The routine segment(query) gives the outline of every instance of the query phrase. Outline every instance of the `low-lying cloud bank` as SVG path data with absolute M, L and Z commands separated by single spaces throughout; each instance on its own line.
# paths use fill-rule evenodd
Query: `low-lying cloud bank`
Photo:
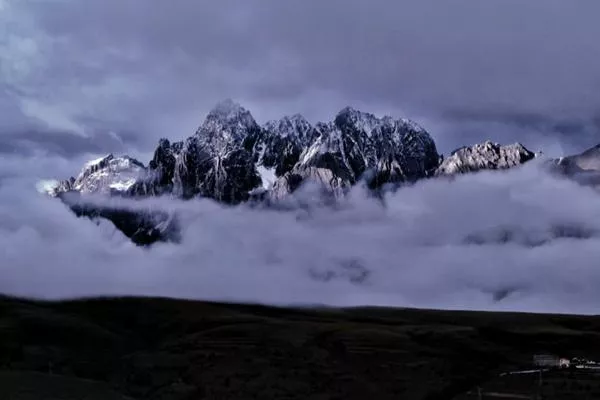
M 158 244 L 149 249 L 135 246 L 107 222 L 97 226 L 89 220 L 76 218 L 63 203 L 36 193 L 35 181 L 48 173 L 48 164 L 68 170 L 66 162 L 41 157 L 26 159 L 3 159 L 0 164 L 5 173 L 0 178 L 0 293 L 47 298 L 107 295 L 149 295 L 276 304 L 379 305 L 418 307 L 582 313 L 597 313 L 600 300 L 600 195 L 593 190 L 543 173 L 535 162 L 509 172 L 466 175 L 452 180 L 429 180 L 387 195 L 384 205 L 367 197 L 358 189 L 335 211 L 320 207 L 291 211 L 260 210 L 247 207 L 226 208 L 209 201 L 185 202 L 156 198 L 144 201 L 120 200 L 125 207 L 155 207 L 177 213 L 181 221 L 183 238 L 181 244 Z

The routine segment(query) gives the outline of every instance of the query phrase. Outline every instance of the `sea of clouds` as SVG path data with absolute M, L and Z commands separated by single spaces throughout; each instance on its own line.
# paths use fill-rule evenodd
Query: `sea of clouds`
M 387 195 L 383 202 L 372 200 L 359 187 L 335 209 L 317 206 L 286 210 L 266 210 L 245 206 L 225 207 L 208 200 L 184 202 L 162 198 L 141 201 L 119 200 L 119 207 L 168 210 L 178 216 L 182 232 L 181 243 L 160 243 L 149 248 L 137 247 L 106 221 L 98 225 L 85 218 L 78 218 L 60 201 L 36 192 L 36 184 L 40 179 L 69 175 L 82 160 L 70 160 L 40 154 L 29 157 L 4 157 L 0 162 L 0 288 L 2 294 L 53 299 L 107 295 L 145 295 L 286 305 L 324 305 L 339 306 L 370 305 L 454 309 L 507 310 L 596 314 L 600 301 L 600 195 L 592 189 L 545 173 L 536 162 L 507 172 L 486 172 L 445 179 L 423 181 Z

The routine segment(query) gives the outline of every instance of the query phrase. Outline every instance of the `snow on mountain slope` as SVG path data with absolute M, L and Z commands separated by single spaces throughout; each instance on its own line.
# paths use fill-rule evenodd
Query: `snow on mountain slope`
M 451 175 L 460 173 L 473 172 L 484 169 L 491 170 L 505 169 L 517 166 L 535 158 L 535 153 L 528 150 L 522 145 L 518 143 L 503 146 L 487 140 L 486 142 L 467 147 L 463 147 L 456 150 L 440 164 L 435 173 L 436 176 Z
M 387 116 L 382 118 L 347 107 L 339 112 L 332 123 L 317 123 L 316 130 L 318 135 L 311 145 L 304 149 L 290 174 L 307 177 L 312 174 L 304 172 L 309 168 L 328 169 L 336 179 L 342 179 L 344 187 L 354 185 L 363 177 L 368 177 L 370 187 L 375 188 L 391 183 L 411 182 L 429 176 L 438 164 L 439 158 L 434 141 L 425 130 L 413 122 L 405 119 L 397 120 Z M 287 195 L 284 191 L 278 190 L 277 196 Z M 278 187 L 289 187 L 289 185 L 283 184 Z
M 291 117 L 287 116 L 277 121 L 270 121 L 266 123 L 262 131 L 255 137 L 249 136 L 246 141 L 246 145 L 253 150 L 255 163 L 267 169 L 274 169 L 274 173 L 278 177 L 291 170 L 298 161 L 303 150 L 311 144 L 318 135 L 318 133 L 306 119 L 300 115 L 296 114 Z
M 223 155 L 232 147 L 239 146 L 247 136 L 260 132 L 261 128 L 256 122 L 249 111 L 231 100 L 228 99 L 217 104 L 208 114 L 204 122 L 198 129 L 195 134 L 198 138 L 201 145 L 209 149 L 215 155 Z
M 99 193 L 125 192 L 129 189 L 140 179 L 144 178 L 145 168 L 141 162 L 127 156 L 116 157 L 110 153 L 109 155 L 86 164 L 73 183 L 72 189 L 84 193 Z
M 272 168 L 267 168 L 262 165 L 261 165 L 257 167 L 258 172 L 260 176 L 262 184 L 262 187 L 267 190 L 272 188 L 273 185 L 277 179 L 277 177 L 274 169 Z
M 111 155 L 88 162 L 77 178 L 60 182 L 53 191 L 60 192 L 74 190 L 84 193 L 123 193 L 139 196 L 170 194 L 180 198 L 207 197 L 227 203 L 239 203 L 247 200 L 255 189 L 277 189 L 272 197 L 286 196 L 307 180 L 316 180 L 338 194 L 341 188 L 350 187 L 364 178 L 370 188 L 376 189 L 389 184 L 397 185 L 431 176 L 467 172 L 482 169 L 502 169 L 518 165 L 532 158 L 532 153 L 520 145 L 502 146 L 489 142 L 458 150 L 442 163 L 433 140 L 426 130 L 413 121 L 404 118 L 380 117 L 348 107 L 341 110 L 332 121 L 311 125 L 305 118 L 298 114 L 267 122 L 262 128 L 258 125 L 248 110 L 231 100 L 225 100 L 214 107 L 194 134 L 186 140 L 172 143 L 166 139 L 161 139 L 147 168 L 137 161 L 126 156 L 116 158 Z M 331 176 L 330 183 L 322 177 Z
M 395 186 L 438 175 L 461 173 L 485 169 L 501 169 L 516 166 L 532 158 L 532 153 L 520 145 L 502 146 L 489 142 L 458 150 L 442 163 L 434 141 L 425 129 L 409 119 L 395 119 L 389 116 L 380 117 L 348 107 L 341 110 L 331 122 L 321 122 L 313 126 L 305 118 L 298 114 L 267 122 L 263 127 L 258 125 L 249 111 L 230 99 L 216 105 L 193 135 L 182 141 L 172 142 L 167 139 L 161 139 L 147 168 L 140 162 L 127 156 L 117 157 L 110 155 L 86 163 L 77 177 L 62 181 L 40 183 L 37 189 L 55 196 L 68 192 L 141 197 L 166 195 L 184 199 L 204 197 L 228 204 L 237 204 L 252 199 L 267 200 L 266 204 L 286 198 L 303 185 L 311 182 L 318 190 L 316 194 L 335 199 L 343 195 L 362 179 L 370 189 L 379 189 L 391 184 Z M 170 221 L 166 216 L 144 215 L 116 210 L 95 210 L 91 207 L 70 206 L 80 215 L 107 218 L 129 236 L 136 235 L 138 244 L 168 239 L 155 224 Z M 137 234 L 136 224 L 141 224 Z
M 45 181 L 39 183 L 38 188 L 54 196 L 64 192 L 75 191 L 82 193 L 119 194 L 126 194 L 137 182 L 145 179 L 146 173 L 146 168 L 142 163 L 128 156 L 122 156 L 116 157 L 112 154 L 105 156 L 86 163 L 76 178 L 72 177 L 67 180 L 51 182 Z

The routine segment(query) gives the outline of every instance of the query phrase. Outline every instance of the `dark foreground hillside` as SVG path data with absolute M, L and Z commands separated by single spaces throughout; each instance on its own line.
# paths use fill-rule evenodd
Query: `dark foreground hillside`
M 600 359 L 600 317 L 592 317 L 370 308 L 352 309 L 292 309 L 159 299 L 105 299 L 55 303 L 33 302 L 0 298 L 0 399 L 314 399 L 442 399 L 463 398 L 477 386 L 491 386 L 501 372 L 529 366 L 532 354 L 541 352 Z M 600 394 L 575 385 L 578 398 L 594 398 Z M 559 392 L 568 395 L 568 386 Z

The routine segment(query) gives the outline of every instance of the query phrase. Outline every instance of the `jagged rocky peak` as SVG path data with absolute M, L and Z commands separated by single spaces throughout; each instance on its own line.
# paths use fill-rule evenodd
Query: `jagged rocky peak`
M 227 98 L 217 103 L 212 109 L 209 113 L 207 118 L 210 119 L 217 118 L 215 119 L 228 120 L 238 119 L 242 116 L 246 116 L 250 113 L 243 107 L 241 105 L 230 98 Z
M 435 143 L 426 130 L 411 120 L 377 116 L 348 107 L 341 110 L 331 122 L 311 124 L 299 114 L 268 122 L 261 129 L 248 110 L 231 100 L 226 100 L 214 106 L 197 132 L 183 141 L 171 142 L 165 138 L 160 140 L 147 169 L 138 161 L 127 156 L 117 157 L 111 154 L 87 163 L 77 178 L 61 181 L 45 181 L 38 185 L 39 190 L 59 197 L 66 203 L 68 196 L 62 194 L 102 193 L 131 196 L 154 196 L 167 195 L 184 199 L 204 197 L 228 204 L 236 204 L 252 199 L 266 200 L 265 204 L 284 199 L 305 183 L 309 183 L 307 195 L 311 198 L 324 194 L 324 198 L 334 199 L 342 196 L 362 179 L 369 188 L 377 190 L 388 185 L 396 186 L 436 175 L 456 174 L 484 169 L 501 169 L 519 165 L 535 156 L 520 144 L 503 146 L 490 142 L 460 149 L 451 154 L 441 165 Z M 142 243 L 167 239 L 173 235 L 160 227 L 172 226 L 164 216 L 156 219 L 151 215 L 124 212 L 120 210 L 97 210 L 90 206 L 81 207 L 78 200 L 67 204 L 79 215 L 109 219 L 132 240 Z M 600 164 L 599 148 L 568 160 L 556 164 L 570 163 L 582 167 Z
M 506 169 L 520 165 L 536 157 L 536 154 L 527 149 L 522 144 L 518 143 L 503 145 L 489 141 L 482 143 L 460 148 L 452 152 L 440 165 L 435 173 L 436 176 L 453 175 L 461 173 L 474 172 L 485 169 L 492 170 Z
M 298 139 L 302 141 L 304 140 L 311 139 L 314 129 L 312 125 L 300 114 L 295 114 L 291 116 L 285 116 L 279 120 L 272 120 L 267 122 L 264 126 L 264 130 L 269 133 L 283 138 L 289 137 Z
M 160 170 L 167 173 L 172 173 L 177 155 L 180 154 L 184 146 L 184 142 L 182 141 L 171 143 L 167 138 L 161 138 L 155 151 L 152 159 L 149 163 L 149 168 L 155 170 Z
M 177 158 L 183 150 L 184 142 L 182 141 L 171 143 L 167 138 L 161 138 L 152 158 L 149 163 L 145 179 L 137 181 L 130 191 L 131 194 L 140 196 L 149 195 L 159 195 L 172 192 L 175 173 L 175 169 Z
M 133 166 L 144 167 L 142 163 L 137 160 L 126 155 L 115 157 L 112 153 L 105 156 L 85 163 L 79 177 L 93 173 L 106 168 L 113 170 L 125 169 L 130 168 Z
M 368 170 L 374 170 L 376 179 L 382 180 L 384 175 L 395 182 L 415 180 L 426 176 L 437 167 L 439 157 L 434 141 L 425 130 L 409 120 L 401 119 L 396 120 L 388 116 L 378 118 L 372 114 L 358 111 L 350 107 L 346 107 L 339 112 L 332 124 L 318 124 L 317 129 L 320 133 L 319 138 L 301 154 L 301 164 L 323 167 L 341 171 L 355 183 Z
M 161 139 L 149 165 L 148 179 L 136 185 L 132 193 L 138 195 L 158 195 L 167 194 L 186 199 L 198 196 L 206 197 L 227 203 L 238 203 L 248 199 L 249 192 L 262 184 L 256 168 L 255 157 L 249 142 L 258 140 L 263 132 L 250 113 L 240 105 L 228 99 L 219 103 L 209 112 L 205 121 L 195 134 L 181 142 L 170 143 L 167 139 Z
M 111 194 L 127 192 L 138 180 L 143 179 L 146 169 L 142 163 L 135 159 L 125 155 L 116 157 L 112 154 L 87 162 L 77 177 L 66 181 L 61 182 L 57 192 L 76 191 L 82 193 L 94 193 Z
M 260 127 L 256 122 L 250 112 L 239 104 L 230 99 L 227 99 L 217 104 L 208 114 L 204 122 L 198 129 L 196 134 L 203 143 L 215 148 L 223 147 L 234 144 L 239 145 L 249 135 L 260 131 Z
M 550 172 L 565 176 L 583 185 L 592 187 L 596 189 L 600 189 L 600 144 L 577 154 L 548 160 L 543 164 L 548 168 Z
M 355 184 L 362 178 L 367 179 L 369 187 L 377 188 L 387 184 L 399 184 L 405 182 L 412 182 L 431 175 L 439 163 L 439 156 L 434 141 L 426 131 L 415 123 L 404 119 L 394 119 L 388 116 L 379 118 L 372 114 L 359 111 L 347 106 L 339 112 L 332 123 L 319 123 L 314 127 L 318 135 L 311 145 L 304 148 L 296 165 L 274 185 L 273 197 L 278 198 L 284 197 L 287 191 L 299 186 L 298 181 L 308 180 L 326 186 L 325 189 L 337 196 L 345 191 L 338 189 L 349 187 Z M 330 175 L 330 179 L 321 179 Z
M 276 121 L 270 121 L 265 124 L 262 132 L 254 138 L 249 138 L 246 144 L 251 148 L 263 182 L 263 187 L 271 186 L 275 177 L 281 176 L 292 169 L 297 162 L 302 151 L 311 144 L 318 135 L 318 133 L 312 125 L 301 115 L 296 114 L 292 116 L 286 116 Z
M 600 144 L 599 144 L 579 154 L 552 159 L 548 162 L 555 167 L 554 170 L 562 173 L 569 174 L 587 172 L 600 172 Z
M 349 106 L 339 111 L 334 120 L 334 123 L 339 129 L 350 128 L 356 129 L 368 135 L 370 135 L 373 131 L 382 121 L 372 114 L 359 111 Z
M 388 115 L 378 118 L 374 114 L 363 112 L 348 106 L 339 111 L 334 120 L 335 125 L 339 128 L 349 127 L 363 132 L 368 135 L 377 134 L 381 134 L 381 130 L 387 130 L 391 132 L 413 131 L 416 132 L 425 132 L 425 129 L 415 122 L 409 119 L 404 118 L 396 119 Z

